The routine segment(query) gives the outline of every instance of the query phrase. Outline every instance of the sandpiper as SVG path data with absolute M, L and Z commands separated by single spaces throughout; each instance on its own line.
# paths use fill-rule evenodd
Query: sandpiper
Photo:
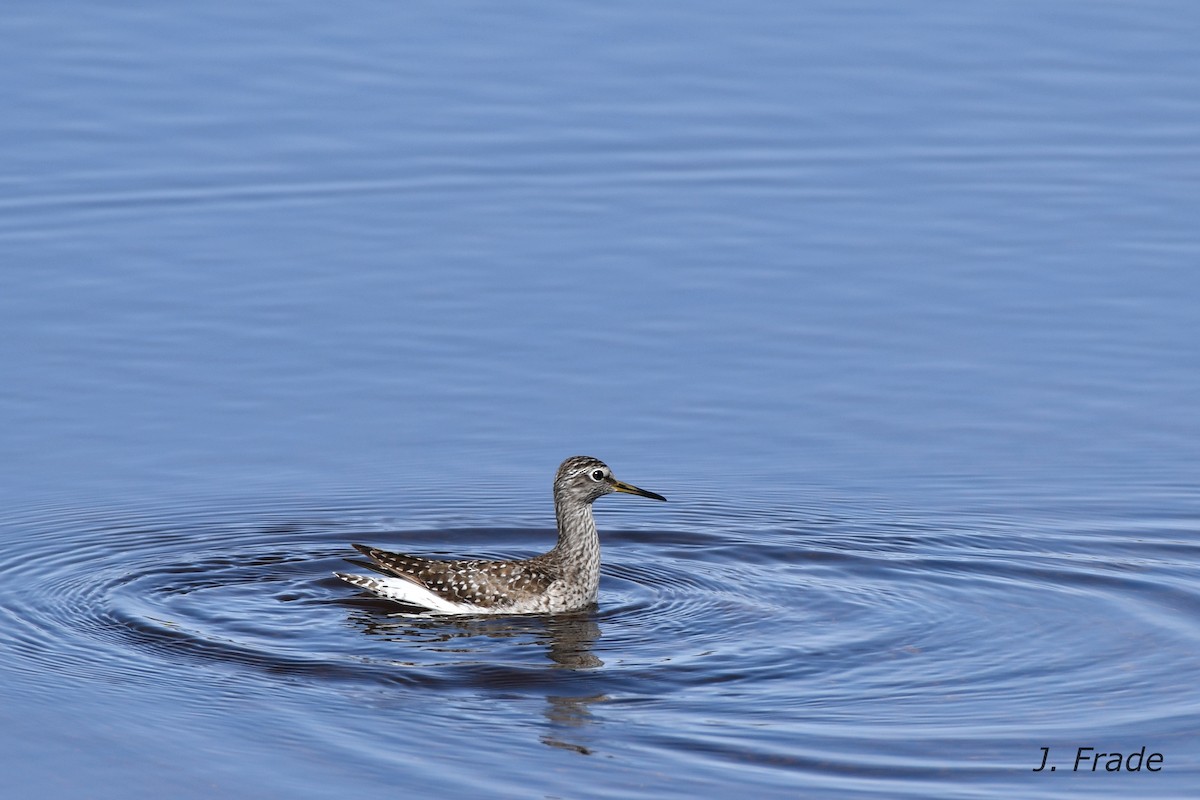
M 546 553 L 525 560 L 436 560 L 354 544 L 355 548 L 371 559 L 371 563 L 353 562 L 378 572 L 384 577 L 336 573 L 339 578 L 379 596 L 433 614 L 506 614 L 570 612 L 596 604 L 599 583 L 600 547 L 591 504 L 601 496 L 619 491 L 665 502 L 664 496 L 615 480 L 609 467 L 591 456 L 573 456 L 561 463 L 553 483 L 558 535 L 556 546 Z

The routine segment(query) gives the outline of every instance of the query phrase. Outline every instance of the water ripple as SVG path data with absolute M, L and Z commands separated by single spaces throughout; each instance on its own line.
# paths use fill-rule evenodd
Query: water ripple
M 1191 688 L 1175 678 L 1194 665 L 1200 615 L 1195 544 L 1172 527 L 1080 532 L 1020 531 L 999 520 L 890 520 L 867 509 L 841 518 L 792 508 L 762 515 L 773 524 L 711 506 L 704 529 L 684 515 L 662 531 L 607 530 L 600 609 L 555 617 L 432 619 L 398 615 L 394 606 L 356 592 L 331 576 L 356 540 L 432 554 L 529 555 L 553 541 L 550 529 L 396 525 L 408 514 L 362 498 L 343 497 L 313 509 L 291 500 L 236 505 L 198 503 L 103 512 L 48 507 L 9 516 L 0 548 L 1 638 L 11 668 L 27 675 L 86 675 L 113 685 L 148 682 L 183 685 L 202 675 L 237 675 L 245 697 L 287 704 L 300 687 L 330 703 L 352 697 L 486 697 L 509 703 L 537 697 L 546 702 L 544 744 L 590 755 L 596 745 L 560 731 L 588 724 L 600 708 L 671 705 L 673 717 L 730 719 L 739 732 L 712 739 L 703 727 L 647 731 L 645 746 L 704 750 L 774 763 L 781 769 L 836 769 L 839 756 L 816 741 L 867 735 L 899 749 L 914 739 L 1010 742 L 1031 729 L 1068 735 L 1080 730 L 1165 722 L 1193 700 Z M 804 744 L 760 740 L 756 721 L 784 727 Z M 921 777 L 937 770 L 915 755 L 902 766 Z M 428 718 L 463 712 L 427 706 Z

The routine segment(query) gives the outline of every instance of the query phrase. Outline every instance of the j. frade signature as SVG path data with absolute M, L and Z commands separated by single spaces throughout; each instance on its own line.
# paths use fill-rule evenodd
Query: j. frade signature
M 1145 746 L 1125 754 L 1121 752 L 1097 752 L 1096 748 L 1087 746 L 1076 747 L 1072 772 L 1088 771 L 1099 772 L 1102 764 L 1104 772 L 1160 772 L 1164 764 L 1164 757 L 1162 753 L 1153 752 L 1147 755 Z M 1036 772 L 1055 772 L 1058 766 L 1050 763 L 1050 747 L 1041 747 L 1042 754 L 1041 763 L 1031 771 Z

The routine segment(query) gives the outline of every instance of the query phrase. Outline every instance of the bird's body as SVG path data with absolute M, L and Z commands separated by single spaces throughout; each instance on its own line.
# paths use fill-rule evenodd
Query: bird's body
M 598 497 L 617 491 L 665 501 L 664 497 L 613 479 L 611 470 L 597 459 L 577 455 L 563 462 L 555 476 L 554 493 L 559 541 L 552 550 L 525 560 L 435 560 L 354 544 L 355 548 L 372 560 L 365 565 L 380 575 L 358 575 L 335 573 L 339 578 L 384 598 L 433 613 L 448 614 L 507 614 L 568 612 L 583 609 L 596 603 L 599 584 L 600 546 L 591 506 Z

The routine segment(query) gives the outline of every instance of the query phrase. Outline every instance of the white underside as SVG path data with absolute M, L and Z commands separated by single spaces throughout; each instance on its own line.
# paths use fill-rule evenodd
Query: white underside
M 488 609 L 469 604 L 452 602 L 436 594 L 425 587 L 406 579 L 397 577 L 378 577 L 335 573 L 342 579 L 387 599 L 427 609 L 431 612 L 442 614 L 473 614 L 490 613 Z

